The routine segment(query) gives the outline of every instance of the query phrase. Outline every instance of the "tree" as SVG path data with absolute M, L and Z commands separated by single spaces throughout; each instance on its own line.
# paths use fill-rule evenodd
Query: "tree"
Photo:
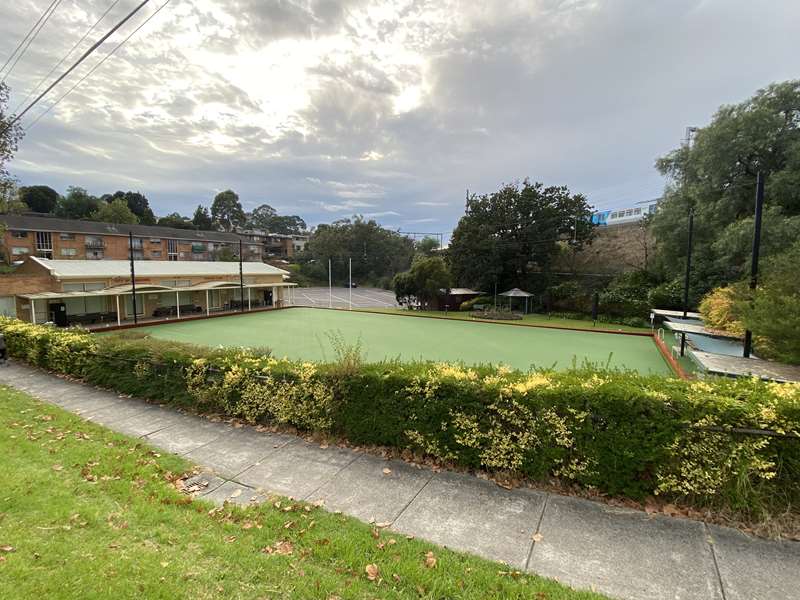
M 61 198 L 55 210 L 56 215 L 63 218 L 74 219 L 90 219 L 92 214 L 100 207 L 100 200 L 96 197 L 91 195 L 82 187 L 72 186 L 67 189 L 67 195 Z
M 258 230 L 271 231 L 272 219 L 277 216 L 276 210 L 271 206 L 267 204 L 262 204 L 256 208 L 251 212 L 247 214 L 246 221 L 246 225 L 248 229 L 254 229 Z
M 165 227 L 169 227 L 190 230 L 195 228 L 194 223 L 186 217 L 174 212 L 158 219 L 157 225 Z
M 415 249 L 418 254 L 424 256 L 432 256 L 439 248 L 439 241 L 432 237 L 426 237 L 419 241 L 415 243 Z
M 443 292 L 441 290 L 448 290 L 452 284 L 452 277 L 443 258 L 439 257 L 427 257 L 418 255 L 413 261 L 410 269 L 406 272 L 400 273 L 394 277 L 393 286 L 398 303 L 407 304 L 417 302 L 424 307 L 430 307 Z
M 138 218 L 130 209 L 125 201 L 121 198 L 117 198 L 111 202 L 101 202 L 99 207 L 91 216 L 91 220 L 101 222 L 119 224 L 139 224 Z
M 45 185 L 38 185 L 34 186 L 19 187 L 19 199 L 32 211 L 42 213 L 52 213 L 55 209 L 58 203 L 60 197 L 57 191 Z
M 226 190 L 216 195 L 211 208 L 211 214 L 214 224 L 225 231 L 231 231 L 238 227 L 243 227 L 246 222 L 246 218 L 237 194 L 231 190 Z
M 734 313 L 740 316 L 743 327 L 752 331 L 756 337 L 756 353 L 762 357 L 775 359 L 795 364 L 800 363 L 800 277 L 796 274 L 800 261 L 800 242 L 796 242 L 790 249 L 766 261 L 760 283 L 754 294 L 743 284 L 734 287 L 734 293 L 738 292 L 738 296 L 734 304 Z
M 332 259 L 334 280 L 345 281 L 348 275 L 349 259 L 352 259 L 352 272 L 354 280 L 362 282 L 369 281 L 377 284 L 385 284 L 378 280 L 384 278 L 387 286 L 395 274 L 409 268 L 413 254 L 413 243 L 410 239 L 395 232 L 382 228 L 373 220 L 366 220 L 358 215 L 352 219 L 343 219 L 328 225 L 319 225 L 311 236 L 302 257 L 303 273 L 311 277 L 320 278 L 327 273 L 328 260 Z
M 307 226 L 304 220 L 297 215 L 287 216 L 278 215 L 275 209 L 267 204 L 263 204 L 246 215 L 246 228 L 267 231 L 271 233 L 286 234 L 298 234 L 304 232 Z
M 208 208 L 201 205 L 198 205 L 193 216 L 192 221 L 193 225 L 199 230 L 211 230 L 213 227 L 213 222 L 210 214 Z
M 12 178 L 7 169 L 7 165 L 12 159 L 22 135 L 22 131 L 18 124 L 11 125 L 11 116 L 7 111 L 7 104 L 9 96 L 9 87 L 4 83 L 0 83 L 0 201 L 4 204 L 0 207 L 4 210 L 17 203 L 17 192 L 16 181 Z
M 540 183 L 531 183 L 527 179 L 521 184 L 506 184 L 497 192 L 483 196 L 473 195 L 467 199 L 466 213 L 460 220 L 453 234 L 447 254 L 454 276 L 460 284 L 487 290 L 494 289 L 495 284 L 504 289 L 516 286 L 531 290 L 546 288 L 551 263 L 560 252 L 560 244 L 567 243 L 578 248 L 591 241 L 594 227 L 590 220 L 591 210 L 584 196 L 570 193 L 566 187 L 545 187 Z
M 658 211 L 653 217 L 652 230 L 656 238 L 659 263 L 667 278 L 678 276 L 685 266 L 688 212 L 691 206 L 694 211 L 693 279 L 701 292 L 742 278 L 746 273 L 742 244 L 737 241 L 752 236 L 752 224 L 748 235 L 742 235 L 746 227 L 741 221 L 753 217 L 756 175 L 760 170 L 766 178 L 765 206 L 772 224 L 800 214 L 800 80 L 769 85 L 741 104 L 720 107 L 709 125 L 698 130 L 691 148 L 685 145 L 657 160 L 656 167 L 670 180 Z M 791 232 L 783 227 L 780 231 L 765 228 L 765 252 L 767 256 L 792 243 Z
M 139 192 L 128 191 L 126 192 L 118 191 L 111 195 L 107 194 L 101 197 L 101 200 L 110 203 L 118 199 L 123 200 L 132 213 L 138 218 L 138 222 L 144 225 L 156 225 L 156 218 L 149 204 L 149 200 L 144 195 Z

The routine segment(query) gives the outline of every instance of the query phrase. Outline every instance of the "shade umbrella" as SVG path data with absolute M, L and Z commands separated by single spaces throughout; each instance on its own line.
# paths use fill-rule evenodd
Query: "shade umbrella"
M 518 288 L 514 288 L 500 294 L 502 296 L 513 298 L 525 298 L 525 315 L 528 311 L 528 298 L 534 295 Z

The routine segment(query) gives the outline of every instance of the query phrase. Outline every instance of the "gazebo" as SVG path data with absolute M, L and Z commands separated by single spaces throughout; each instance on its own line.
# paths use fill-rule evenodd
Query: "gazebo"
M 509 305 L 511 302 L 510 298 L 525 298 L 525 315 L 528 311 L 528 298 L 534 295 L 518 288 L 514 288 L 500 294 L 502 296 L 509 297 Z

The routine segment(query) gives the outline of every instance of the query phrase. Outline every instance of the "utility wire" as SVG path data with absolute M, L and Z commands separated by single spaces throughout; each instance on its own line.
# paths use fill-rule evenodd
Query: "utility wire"
M 89 56 L 104 42 L 128 21 L 142 8 L 150 1 L 144 0 L 139 4 L 133 10 L 118 23 L 107 33 L 90 47 L 72 66 L 52 83 L 34 100 L 20 113 L 9 122 L 8 126 L 12 126 L 18 121 L 47 94 L 73 71 Z
M 49 12 L 56 0 L 53 0 L 53 3 L 41 14 L 39 18 L 36 22 L 27 33 L 17 46 L 9 57 L 0 68 L 0 73 L 2 73 L 20 49 L 25 43 L 34 31 L 38 26 L 47 13 Z
M 23 105 L 27 102 L 29 98 L 39 90 L 44 83 L 72 54 L 86 39 L 94 30 L 97 26 L 119 2 L 121 0 L 114 0 L 113 2 L 100 17 L 72 47 L 50 70 L 38 83 L 34 89 L 30 91 L 14 110 L 12 114 L 16 114 Z
M 25 129 L 27 131 L 33 127 L 47 114 L 78 87 L 81 83 L 93 74 L 104 62 L 110 58 L 128 41 L 163 9 L 169 4 L 171 0 L 166 0 L 163 4 L 135 29 L 80 79 L 66 92 L 60 97 L 50 106 L 35 118 Z
M 20 60 L 24 55 L 52 15 L 58 7 L 62 0 L 53 0 L 50 5 L 43 14 L 20 45 L 25 44 L 5 74 L 4 74 L 0 83 L 5 82 L 6 78 L 10 75 Z M 27 43 L 24 42 L 27 38 Z

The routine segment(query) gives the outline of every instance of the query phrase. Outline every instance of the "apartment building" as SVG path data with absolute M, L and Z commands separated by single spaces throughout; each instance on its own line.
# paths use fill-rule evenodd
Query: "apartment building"
M 288 236 L 263 232 L 246 232 L 236 233 L 190 230 L 156 226 L 116 224 L 64 219 L 47 215 L 27 214 L 17 215 L 0 215 L 0 222 L 5 224 L 6 230 L 3 236 L 3 245 L 10 261 L 18 261 L 30 256 L 54 260 L 124 260 L 130 258 L 131 248 L 130 234 L 133 233 L 132 250 L 134 259 L 164 261 L 216 261 L 227 255 L 238 255 L 241 242 L 243 261 L 260 262 L 269 258 L 291 258 L 295 252 L 303 248 L 309 236 Z

